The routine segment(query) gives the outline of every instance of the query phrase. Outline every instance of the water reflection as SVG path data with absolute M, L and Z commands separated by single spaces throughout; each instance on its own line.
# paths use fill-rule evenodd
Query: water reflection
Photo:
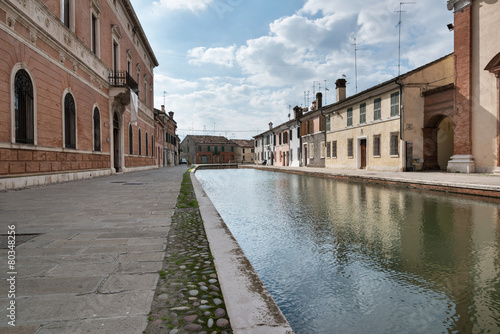
M 311 177 L 252 170 L 207 170 L 196 172 L 197 177 L 294 329 L 298 333 L 496 333 L 500 331 L 500 205 L 444 194 L 377 186 Z

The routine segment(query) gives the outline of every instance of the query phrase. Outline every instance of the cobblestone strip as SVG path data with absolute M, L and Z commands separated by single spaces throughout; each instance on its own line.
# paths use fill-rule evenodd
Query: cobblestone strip
M 185 333 L 228 334 L 232 333 L 218 279 L 205 231 L 188 171 L 184 175 L 180 193 L 170 229 L 163 268 L 160 272 L 160 277 L 149 317 L 149 323 L 145 333 L 150 334 L 157 333 L 180 334 Z

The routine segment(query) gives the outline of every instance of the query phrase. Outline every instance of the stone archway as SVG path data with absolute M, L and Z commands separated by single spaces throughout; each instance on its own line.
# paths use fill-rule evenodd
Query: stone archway
M 448 163 L 454 152 L 454 148 L 455 126 L 451 118 L 444 115 L 437 115 L 427 123 L 427 127 L 423 128 L 424 140 L 424 162 L 423 166 L 424 170 L 447 170 Z
M 447 163 L 444 162 L 444 159 L 448 159 L 452 156 L 456 138 L 454 129 L 456 123 L 454 119 L 455 114 L 453 113 L 455 86 L 451 84 L 423 92 L 424 100 L 424 119 L 423 138 L 424 147 L 423 148 L 423 155 L 424 159 L 423 170 L 432 170 L 447 169 Z M 450 146 L 451 142 L 451 155 L 448 157 Z

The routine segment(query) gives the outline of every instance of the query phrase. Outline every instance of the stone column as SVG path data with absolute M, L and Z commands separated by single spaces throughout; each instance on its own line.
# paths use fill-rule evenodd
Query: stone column
M 471 77 L 472 73 L 472 19 L 471 10 L 472 12 L 471 0 L 450 0 L 448 3 L 448 9 L 454 9 L 454 35 L 455 69 L 455 83 L 454 120 L 455 124 L 454 143 L 454 154 L 448 163 L 447 170 L 451 172 L 475 172 L 475 163 L 472 154 L 472 143 L 471 139 L 472 127 L 471 107 L 472 83 Z

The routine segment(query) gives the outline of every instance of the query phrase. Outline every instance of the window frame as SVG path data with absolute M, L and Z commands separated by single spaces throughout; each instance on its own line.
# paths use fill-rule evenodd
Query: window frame
M 332 150 L 331 155 L 333 159 L 337 159 L 337 141 L 335 140 L 336 141 L 332 141 Z
M 347 110 L 347 127 L 352 126 L 353 126 L 353 108 L 351 107 L 350 106 Z
M 359 123 L 362 124 L 366 124 L 366 103 L 361 103 L 359 107 L 359 116 L 360 118 Z
M 380 158 L 381 156 L 381 135 L 379 134 L 373 136 L 373 157 L 376 158 Z
M 400 103 L 400 96 L 399 91 L 397 92 L 391 93 L 390 98 L 391 111 L 390 114 L 391 117 L 396 117 L 400 115 L 400 109 L 399 111 Z M 397 97 L 397 101 L 396 99 Z
M 132 124 L 129 124 L 129 155 L 133 155 L 134 154 L 133 145 L 133 129 Z
M 348 138 L 347 141 L 347 154 L 348 158 L 354 158 L 354 151 L 353 138 Z
M 62 108 L 63 118 L 63 138 L 64 148 L 73 149 L 77 149 L 77 106 L 76 101 L 70 90 L 66 90 L 63 96 Z M 67 107 L 73 107 L 73 111 L 69 108 Z M 71 98 L 71 101 L 68 99 Z
M 102 151 L 101 124 L 100 109 L 96 106 L 94 106 L 93 111 L 93 150 L 96 152 L 100 152 Z M 97 114 L 97 118 L 96 120 L 96 116 Z
M 374 99 L 374 121 L 381 120 L 381 107 L 382 103 L 381 102 L 381 98 L 378 98 Z
M 13 71 L 11 88 L 12 92 L 12 99 L 11 103 L 12 107 L 12 142 L 19 144 L 36 145 L 36 95 L 34 82 L 28 70 L 21 65 L 19 65 L 14 67 Z M 30 87 L 23 87 L 28 88 L 28 92 L 22 90 L 23 96 L 29 95 L 27 96 L 31 99 L 23 102 L 26 108 L 23 111 L 15 107 L 20 105 L 16 88 L 20 83 L 15 80 L 19 78 L 21 80 L 25 80 L 24 86 L 28 82 Z M 20 137 L 17 124 L 22 115 L 25 120 L 25 124 L 23 131 L 24 135 Z M 25 78 L 20 78 L 21 74 Z
M 390 156 L 393 157 L 399 157 L 399 132 L 391 132 L 390 135 Z

